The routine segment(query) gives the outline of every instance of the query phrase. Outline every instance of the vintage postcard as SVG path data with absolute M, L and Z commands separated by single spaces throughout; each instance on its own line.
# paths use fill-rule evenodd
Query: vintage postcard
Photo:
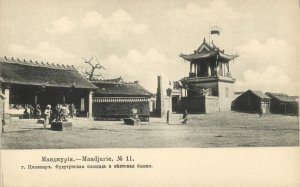
M 242 1 L 238 0 L 189 0 L 145 1 L 131 0 L 121 1 L 91 0 L 85 1 L 73 0 L 59 1 L 41 0 L 0 0 L 0 108 L 1 130 L 1 186 L 10 186 L 193 186 L 300 186 L 299 171 L 300 164 L 299 135 L 299 64 L 300 1 L 295 0 Z

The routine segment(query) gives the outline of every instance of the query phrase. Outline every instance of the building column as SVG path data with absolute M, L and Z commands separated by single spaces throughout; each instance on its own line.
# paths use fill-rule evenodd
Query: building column
M 62 96 L 62 102 L 65 103 L 66 103 L 65 100 L 65 96 Z
M 9 98 L 10 94 L 10 89 L 9 88 L 5 88 L 4 93 L 5 97 L 4 108 L 4 113 L 9 113 L 9 104 L 10 96 Z
M 228 75 L 232 76 L 230 74 L 229 62 L 227 64 L 227 71 Z
M 89 118 L 92 118 L 93 113 L 92 112 L 92 103 L 93 103 L 92 99 L 93 91 L 90 91 L 89 94 L 88 103 L 89 101 L 88 115 Z
M 190 64 L 190 73 L 192 73 L 192 61 Z

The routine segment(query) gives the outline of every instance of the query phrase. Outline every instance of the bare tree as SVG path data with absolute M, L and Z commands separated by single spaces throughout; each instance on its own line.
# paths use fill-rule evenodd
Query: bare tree
M 96 58 L 97 63 L 96 64 L 92 64 L 93 56 L 91 59 L 87 61 L 88 60 L 84 59 L 85 61 L 85 63 L 90 64 L 88 65 L 92 68 L 91 69 L 90 71 L 85 71 L 85 73 L 84 73 L 88 80 L 93 81 L 93 80 L 97 80 L 99 78 L 97 77 L 101 77 L 103 78 L 102 74 L 101 73 L 95 74 L 95 71 L 98 70 L 102 69 L 106 70 L 105 69 L 100 63 L 98 59 Z

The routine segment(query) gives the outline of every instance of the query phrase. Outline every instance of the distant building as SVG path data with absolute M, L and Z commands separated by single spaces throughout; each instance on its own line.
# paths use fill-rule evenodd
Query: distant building
M 267 96 L 261 91 L 247 90 L 249 91 L 247 91 L 243 93 L 235 99 L 232 103 L 232 109 L 236 111 L 246 112 L 253 113 L 258 113 L 262 107 L 263 113 L 269 113 L 270 111 L 270 98 Z
M 109 119 L 113 120 L 118 119 L 129 117 L 130 111 L 135 107 L 138 111 L 138 115 L 142 121 L 149 121 L 150 111 L 150 106 L 152 109 L 153 105 L 150 101 L 154 94 L 153 94 L 141 86 L 138 81 L 133 82 L 129 83 L 124 82 L 121 78 L 104 80 L 92 81 L 98 88 L 93 95 L 93 117 L 99 120 L 104 119 L 109 120 Z
M 183 92 L 184 97 L 181 98 L 181 110 L 187 109 L 191 113 L 207 113 L 219 111 L 229 111 L 231 108 L 231 103 L 234 97 L 234 87 L 235 79 L 231 76 L 230 65 L 229 66 L 230 61 L 234 60 L 239 55 L 229 55 L 227 54 L 212 43 L 207 43 L 204 38 L 203 42 L 198 49 L 194 51 L 194 53 L 186 55 L 184 54 L 179 54 L 183 59 L 190 62 L 190 69 L 189 76 L 184 78 L 179 81 Z M 173 102 L 177 102 L 175 98 Z
M 69 104 L 73 103 L 75 105 L 81 116 L 86 116 L 92 113 L 91 103 L 92 97 L 92 90 L 98 88 L 83 77 L 73 66 L 63 65 L 45 62 L 29 61 L 5 57 L 0 59 L 0 84 L 2 92 L 5 96 L 5 101 L 4 112 L 10 116 L 15 115 L 22 115 L 26 105 L 34 105 L 39 104 L 43 111 L 49 103 L 53 108 L 57 103 L 62 104 L 64 103 Z
M 274 93 L 268 92 L 265 94 L 271 98 L 271 100 L 270 109 L 272 113 L 283 114 L 291 114 L 298 115 L 299 113 L 299 104 L 297 100 L 297 97 L 293 96 L 288 96 L 287 94 L 279 93 Z

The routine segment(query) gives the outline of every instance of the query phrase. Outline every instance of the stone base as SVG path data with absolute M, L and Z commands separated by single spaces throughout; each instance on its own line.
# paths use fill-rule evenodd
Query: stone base
M 51 129 L 56 131 L 71 130 L 72 130 L 72 123 L 70 122 L 52 122 L 51 125 Z
M 131 125 L 135 126 L 136 125 L 140 125 L 140 121 L 132 118 L 125 118 L 124 121 L 124 125 Z
M 44 119 L 38 119 L 37 124 L 44 124 Z

